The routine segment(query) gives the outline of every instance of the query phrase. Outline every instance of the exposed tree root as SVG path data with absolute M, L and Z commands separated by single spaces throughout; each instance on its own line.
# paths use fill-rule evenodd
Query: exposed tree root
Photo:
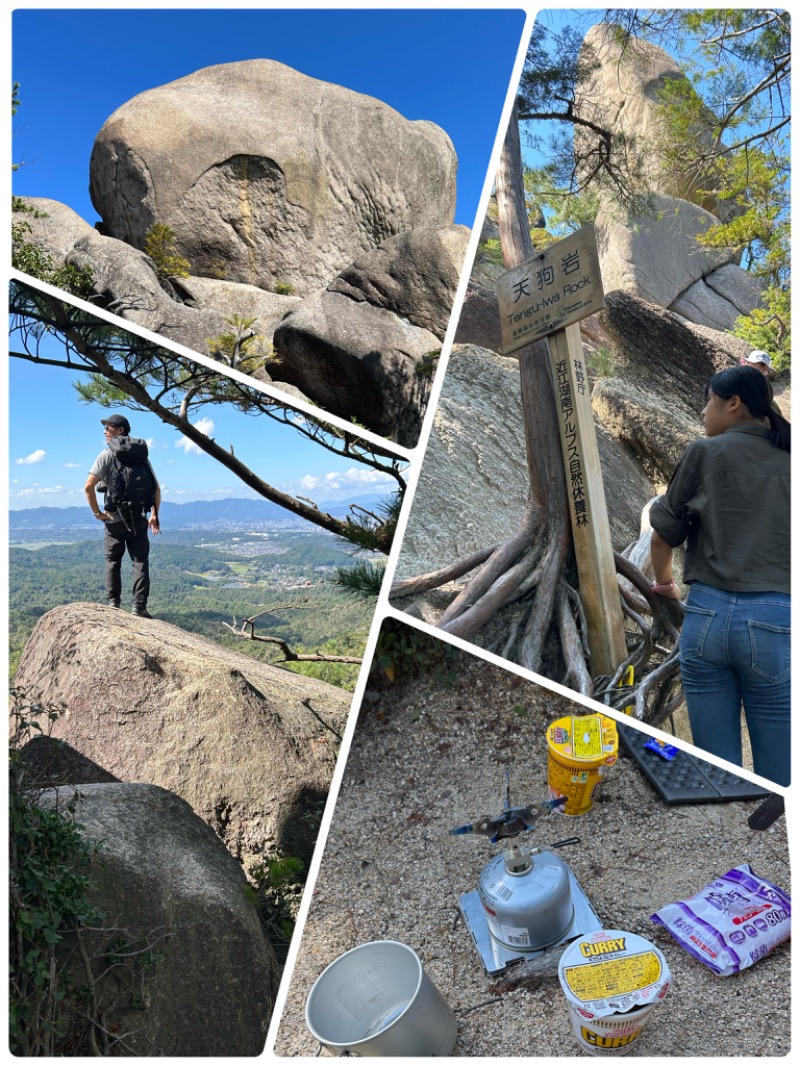
M 651 581 L 633 560 L 649 565 L 649 527 L 625 552 L 613 554 L 619 575 L 620 601 L 627 623 L 628 654 L 612 676 L 592 677 L 581 600 L 562 574 L 566 544 L 556 528 L 543 546 L 524 526 L 513 538 L 486 548 L 442 569 L 392 585 L 391 596 L 395 601 L 421 595 L 480 568 L 455 595 L 441 614 L 419 598 L 410 612 L 450 634 L 470 639 L 480 636 L 482 645 L 533 672 L 541 672 L 544 645 L 550 632 L 558 635 L 565 673 L 562 683 L 615 709 L 631 708 L 635 718 L 660 727 L 682 704 L 678 673 L 677 643 L 684 610 L 683 603 L 656 595 L 651 588 Z M 491 621 L 505 625 L 501 633 L 488 637 Z M 634 684 L 625 683 L 632 666 Z M 517 604 L 513 615 L 506 608 Z

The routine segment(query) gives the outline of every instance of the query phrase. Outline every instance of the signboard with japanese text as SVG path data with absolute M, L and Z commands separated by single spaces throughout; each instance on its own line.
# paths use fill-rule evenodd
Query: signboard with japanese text
M 497 281 L 497 292 L 500 310 L 503 353 L 507 355 L 602 309 L 605 305 L 594 227 L 588 225 L 504 274 Z
M 626 656 L 625 634 L 596 434 L 592 414 L 589 382 L 578 324 L 573 324 L 547 338 L 550 359 L 576 561 L 578 570 L 580 595 L 586 621 L 592 673 L 611 675 Z

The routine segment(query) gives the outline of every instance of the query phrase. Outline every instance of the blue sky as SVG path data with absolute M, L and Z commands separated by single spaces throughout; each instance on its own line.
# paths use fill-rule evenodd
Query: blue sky
M 309 75 L 383 100 L 407 118 L 433 120 L 450 135 L 459 160 L 456 221 L 472 226 L 524 25 L 523 11 L 488 9 L 400 10 L 239 10 L 189 9 L 167 10 L 16 10 L 12 22 L 12 77 L 20 86 L 21 106 L 13 124 L 12 156 L 25 164 L 14 176 L 14 193 L 49 198 L 66 203 L 93 225 L 97 218 L 88 194 L 90 156 L 95 137 L 112 111 L 139 93 L 214 64 L 253 58 L 272 58 Z
M 92 224 L 98 219 L 89 196 L 89 162 L 95 137 L 112 111 L 139 93 L 209 65 L 258 57 L 275 59 L 307 74 L 379 98 L 408 118 L 432 120 L 445 129 L 455 145 L 459 163 L 456 221 L 472 226 L 524 26 L 522 10 L 482 10 L 146 9 L 17 9 L 12 16 L 12 79 L 20 84 L 20 108 L 13 122 L 12 160 L 23 164 L 13 177 L 14 193 L 61 200 Z M 10 359 L 8 373 L 10 408 L 8 451 L 9 507 L 82 505 L 82 487 L 91 462 L 103 446 L 100 408 L 79 403 L 67 372 Z M 208 410 L 216 439 L 235 445 L 236 453 L 274 486 L 318 500 L 335 500 L 391 490 L 393 484 L 342 461 L 268 419 L 246 417 L 229 408 Z M 153 460 L 167 499 L 173 502 L 250 495 L 238 480 L 151 415 L 132 414 L 132 433 L 150 440 Z
M 80 376 L 57 367 L 37 366 L 12 357 L 8 367 L 10 396 L 8 478 L 10 510 L 34 507 L 85 505 L 83 486 L 93 461 L 105 446 L 100 419 L 112 413 L 96 404 L 83 404 L 71 384 Z M 290 426 L 281 425 L 264 416 L 247 416 L 226 405 L 203 408 L 192 421 L 207 420 L 199 428 L 225 446 L 234 445 L 235 454 L 265 480 L 281 490 L 309 497 L 316 502 L 349 500 L 376 493 L 387 496 L 395 487 L 395 482 L 349 460 L 344 460 L 308 441 Z M 230 498 L 257 498 L 242 482 L 171 427 L 148 412 L 122 411 L 130 420 L 132 435 L 148 440 L 152 462 L 162 488 L 163 499 L 172 503 Z

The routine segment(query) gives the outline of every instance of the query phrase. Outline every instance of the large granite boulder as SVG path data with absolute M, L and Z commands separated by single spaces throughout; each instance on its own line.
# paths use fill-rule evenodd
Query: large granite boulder
M 625 290 L 650 303 L 674 310 L 683 317 L 718 330 L 731 330 L 738 316 L 750 313 L 761 304 L 761 284 L 735 263 L 734 253 L 728 249 L 706 249 L 696 239 L 718 220 L 710 213 L 688 201 L 655 194 L 651 211 L 632 218 L 622 218 L 617 210 L 607 207 L 600 210 L 594 224 L 605 291 Z
M 343 294 L 357 301 L 365 301 L 378 308 L 384 308 L 443 339 L 446 332 L 455 295 L 470 239 L 470 231 L 467 227 L 453 225 L 434 230 L 412 229 L 386 240 L 375 250 L 365 253 L 343 271 L 328 287 L 329 291 Z
M 259 661 L 158 620 L 142 619 L 99 604 L 77 603 L 53 609 L 39 620 L 22 655 L 14 686 L 28 698 L 60 713 L 52 734 L 118 781 L 156 784 L 180 795 L 219 835 L 236 859 L 247 867 L 278 849 L 308 861 L 316 838 L 314 819 L 327 792 L 350 703 L 350 694 L 332 686 Z
M 416 446 L 431 384 L 431 375 L 443 343 L 437 336 L 378 306 L 324 289 L 306 299 L 280 323 L 273 336 L 282 380 L 310 394 L 325 410 L 365 427 L 407 448 Z
M 88 987 L 86 966 L 91 966 L 97 1013 L 110 1041 L 111 1054 L 150 1056 L 255 1056 L 262 1052 L 277 989 L 279 969 L 275 954 L 265 938 L 242 871 L 217 838 L 185 801 L 163 788 L 142 784 L 89 784 L 76 789 L 66 786 L 41 793 L 40 805 L 62 809 L 72 800 L 83 837 L 99 849 L 91 864 L 89 900 L 104 918 L 82 934 L 82 954 L 68 934 L 58 949 L 73 968 L 78 988 Z
M 92 287 L 99 305 L 134 324 L 198 352 L 208 354 L 208 340 L 228 329 L 224 314 L 212 309 L 207 310 L 191 307 L 170 296 L 161 283 L 152 260 L 144 253 L 119 240 L 104 236 L 91 229 L 90 234 L 80 237 L 66 258 L 68 263 L 80 267 L 89 267 L 92 272 Z
M 328 411 L 361 424 L 405 447 L 416 446 L 434 371 L 448 323 L 471 232 L 463 226 L 447 226 L 432 231 L 415 229 L 391 238 L 347 267 L 327 288 L 303 300 L 285 316 L 273 334 L 281 379 L 307 392 Z
M 749 315 L 755 309 L 763 306 L 763 282 L 745 271 L 735 263 L 728 263 L 705 275 L 682 292 L 670 305 L 670 309 L 692 322 L 704 325 L 719 331 L 727 331 L 733 329 L 739 317 Z
M 453 221 L 456 159 L 449 137 L 431 121 L 409 121 L 380 101 L 304 75 L 275 61 L 259 59 L 213 66 L 136 96 L 111 115 L 96 138 L 90 165 L 90 191 L 105 233 L 143 249 L 148 229 L 156 222 L 168 225 L 176 233 L 175 250 L 191 263 L 191 273 L 211 277 L 220 261 L 226 265 L 229 279 L 273 290 L 280 282 L 302 296 L 325 284 L 363 251 L 410 227 L 435 228 Z
M 38 246 L 52 258 L 54 268 L 61 268 L 66 264 L 67 258 L 79 239 L 91 236 L 94 232 L 93 227 L 68 206 L 55 200 L 35 197 L 21 197 L 17 199 L 22 207 L 12 211 L 12 225 L 24 224 L 27 228 L 24 234 L 25 238 Z
M 592 405 L 595 418 L 615 438 L 631 450 L 655 485 L 666 483 L 686 447 L 703 432 L 701 415 L 706 384 L 713 374 L 738 362 L 733 352 L 743 352 L 740 345 L 727 343 L 735 339 L 709 329 L 699 330 L 681 322 L 675 315 L 623 291 L 606 293 L 606 308 L 600 318 L 614 345 L 615 361 L 613 375 L 599 380 L 593 388 Z
M 682 172 L 665 164 L 663 152 L 665 137 L 663 118 L 659 112 L 662 94 L 672 81 L 683 82 L 686 92 L 692 92 L 684 70 L 657 45 L 628 35 L 617 25 L 609 22 L 596 25 L 585 34 L 578 61 L 583 77 L 576 92 L 574 112 L 578 117 L 610 131 L 620 144 L 625 142 L 628 157 L 637 159 L 647 185 L 651 190 L 697 203 L 721 217 L 731 212 L 731 206 L 703 191 L 715 188 L 716 180 L 712 172 Z M 587 128 L 575 125 L 575 152 L 579 157 L 597 136 Z M 713 134 L 700 123 L 694 133 L 698 140 L 713 148 Z

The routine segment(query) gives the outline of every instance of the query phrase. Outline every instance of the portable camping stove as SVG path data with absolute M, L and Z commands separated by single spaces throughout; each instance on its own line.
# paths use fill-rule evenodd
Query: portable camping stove
M 481 872 L 477 889 L 462 895 L 459 901 L 460 909 L 488 975 L 497 975 L 518 962 L 540 959 L 585 933 L 602 929 L 602 925 L 570 868 L 552 850 L 580 842 L 576 837 L 555 843 L 548 849 L 529 847 L 516 841 L 518 835 L 535 828 L 538 818 L 566 802 L 566 797 L 519 807 L 511 807 L 507 773 L 505 808 L 497 818 L 483 816 L 474 822 L 450 830 L 453 835 L 473 833 L 488 836 L 491 842 L 507 842 L 506 850 L 488 863 Z

